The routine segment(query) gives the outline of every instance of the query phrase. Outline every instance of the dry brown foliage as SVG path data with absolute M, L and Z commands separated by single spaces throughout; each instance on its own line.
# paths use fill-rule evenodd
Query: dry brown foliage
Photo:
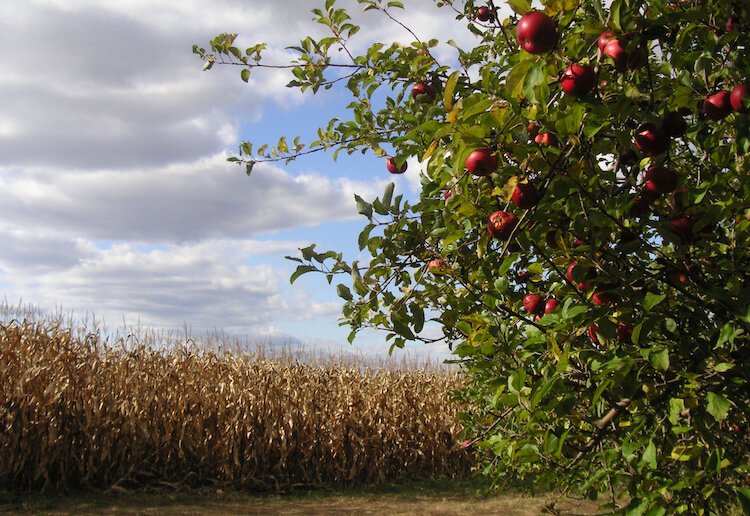
M 13 490 L 78 487 L 125 488 L 161 485 L 195 486 L 216 484 L 255 489 L 285 489 L 296 486 L 371 484 L 410 478 L 465 475 L 470 469 L 474 458 L 457 444 L 461 430 L 450 392 L 460 380 L 457 374 L 440 370 L 376 369 L 333 362 L 312 364 L 175 347 L 164 350 L 144 345 L 110 344 L 96 333 L 83 336 L 48 321 L 12 321 L 0 326 L 0 487 Z

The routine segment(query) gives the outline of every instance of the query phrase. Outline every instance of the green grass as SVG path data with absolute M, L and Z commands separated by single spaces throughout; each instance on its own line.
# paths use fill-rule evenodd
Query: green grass
M 553 496 L 547 495 L 532 498 L 524 495 L 491 491 L 491 482 L 480 476 L 458 479 L 440 479 L 389 484 L 376 487 L 357 487 L 341 489 L 299 489 L 283 494 L 257 493 L 218 488 L 176 491 L 171 489 L 107 492 L 33 493 L 19 494 L 0 491 L 0 512 L 36 514 L 143 514 L 147 513 L 182 514 L 357 514 L 495 514 L 527 516 L 542 514 Z M 557 506 L 565 514 L 601 514 L 596 502 L 563 499 Z

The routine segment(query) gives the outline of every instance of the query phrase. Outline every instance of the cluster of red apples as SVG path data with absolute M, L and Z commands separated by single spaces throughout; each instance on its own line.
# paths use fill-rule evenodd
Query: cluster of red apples
M 672 138 L 682 137 L 689 130 L 683 112 L 671 112 L 663 116 L 659 125 L 649 122 L 641 124 L 634 133 L 633 144 L 638 151 L 650 157 L 657 157 L 667 152 Z M 537 55 L 549 52 L 556 46 L 558 35 L 555 21 L 541 11 L 531 11 L 520 18 L 516 28 L 517 41 L 524 51 Z M 631 211 L 632 216 L 644 216 L 653 201 L 662 196 L 676 191 L 679 182 L 677 174 L 667 167 L 655 164 L 645 171 L 641 190 L 634 200 Z M 597 38 L 598 59 L 608 59 L 616 71 L 638 68 L 647 63 L 647 55 L 644 48 L 636 49 L 626 41 L 619 38 L 610 30 L 606 30 Z M 734 112 L 749 113 L 750 83 L 737 84 L 732 91 L 724 90 L 709 94 L 699 106 L 709 120 L 718 121 Z M 561 89 L 567 96 L 584 97 L 596 88 L 598 82 L 597 71 L 591 64 L 574 62 L 566 68 L 559 79 Z M 485 147 L 471 151 L 465 162 L 466 170 L 475 177 L 487 177 L 498 168 L 498 158 L 493 148 Z M 497 210 L 488 217 L 487 230 L 493 238 L 506 241 L 512 238 L 520 222 L 514 212 Z M 539 293 L 528 293 L 523 299 L 524 310 L 535 320 L 556 310 L 560 303 L 554 296 L 546 299 Z M 533 184 L 519 181 L 509 199 L 518 209 L 526 210 L 535 208 L 542 195 Z M 691 242 L 693 235 L 693 219 L 689 216 L 682 216 L 670 221 L 670 229 L 685 242 Z M 536 123 L 532 121 L 527 128 L 530 140 L 543 147 L 556 146 L 558 142 L 553 133 L 540 132 Z M 437 94 L 431 85 L 417 82 L 412 88 L 411 97 L 419 102 L 432 102 Z M 578 264 L 574 261 L 568 268 L 564 277 L 571 286 L 583 293 L 593 289 L 590 281 L 575 281 L 573 272 Z M 599 307 L 616 303 L 616 297 L 605 288 L 591 293 L 590 300 Z M 444 258 L 435 258 L 428 263 L 428 270 L 434 273 L 446 272 L 450 267 Z M 616 334 L 620 342 L 631 342 L 632 328 L 627 324 L 619 321 Z M 494 21 L 495 13 L 488 7 L 480 7 L 475 14 L 476 19 L 483 22 Z M 639 158 L 633 149 L 620 153 L 620 163 L 634 166 Z M 387 170 L 395 175 L 406 171 L 406 162 L 399 166 L 394 158 L 388 158 Z M 599 343 L 597 323 L 588 327 L 588 335 L 596 347 Z M 592 279 L 593 270 L 589 269 L 588 280 Z M 445 198 L 450 197 L 450 190 L 446 190 Z

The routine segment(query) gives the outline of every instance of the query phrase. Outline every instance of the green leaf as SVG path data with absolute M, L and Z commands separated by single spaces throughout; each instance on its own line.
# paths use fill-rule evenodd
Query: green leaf
M 410 304 L 410 309 L 412 316 L 412 324 L 415 332 L 417 333 L 421 332 L 424 326 L 425 319 L 424 314 L 424 310 L 416 303 Z
M 713 392 L 709 392 L 706 397 L 707 403 L 707 411 L 718 421 L 719 421 L 725 418 L 731 406 L 730 401 L 722 395 Z
M 368 242 L 371 231 L 375 228 L 375 224 L 367 224 L 360 234 L 359 233 L 358 242 L 359 250 L 362 251 L 367 247 Z
M 511 97 L 519 99 L 524 97 L 523 96 L 524 87 L 526 76 L 533 65 L 534 61 L 530 59 L 526 59 L 514 66 L 508 74 L 506 78 L 506 86 Z
M 738 499 L 741 505 L 744 514 L 750 514 L 750 488 L 744 487 L 735 487 L 735 491 Z
M 456 86 L 461 73 L 460 71 L 456 71 L 448 78 L 445 84 L 443 96 L 443 100 L 445 109 L 449 112 L 453 107 L 453 98 Z
M 316 271 L 316 267 L 309 265 L 299 265 L 290 278 L 290 284 L 293 284 L 298 277 L 304 274 L 309 272 Z
M 356 194 L 354 195 L 355 199 L 357 208 L 357 212 L 368 217 L 368 219 L 372 219 L 373 211 L 373 206 L 360 197 L 360 196 Z
M 656 447 L 651 439 L 649 443 L 644 451 L 641 459 L 641 463 L 646 466 L 652 470 L 656 470 L 657 468 L 656 451 L 657 453 Z
M 649 291 L 646 295 L 643 303 L 643 307 L 645 311 L 649 311 L 656 306 L 662 302 L 666 299 L 666 295 L 662 294 L 656 294 Z
M 514 263 L 519 259 L 520 253 L 511 253 L 504 259 L 497 272 L 499 276 L 505 276 L 508 272 Z
M 532 10 L 530 0 L 506 0 L 511 9 L 516 13 L 522 15 L 527 13 Z
M 342 284 L 338 284 L 336 288 L 337 295 L 343 299 L 347 301 L 351 301 L 353 298 L 352 294 L 349 288 L 346 286 Z
M 717 346 L 720 346 L 725 343 L 730 343 L 728 344 L 733 345 L 736 337 L 742 331 L 737 328 L 730 322 L 728 322 L 722 327 L 719 338 L 717 342 Z
M 241 77 L 242 80 L 247 83 L 249 81 L 250 75 L 250 70 L 246 68 L 244 69 L 242 69 L 240 73 Z
M 736 365 L 732 363 L 720 363 L 713 367 L 716 372 L 725 372 L 734 367 Z
M 658 370 L 663 371 L 668 371 L 670 363 L 669 356 L 668 348 L 664 348 L 657 351 L 652 351 L 649 356 L 649 360 L 652 365 Z
M 390 208 L 395 185 L 392 181 L 386 187 L 382 199 L 382 203 L 385 207 Z

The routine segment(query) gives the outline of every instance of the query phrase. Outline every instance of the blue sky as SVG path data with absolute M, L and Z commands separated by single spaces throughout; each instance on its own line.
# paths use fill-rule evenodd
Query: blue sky
M 282 70 L 255 74 L 248 85 L 240 81 L 237 67 L 218 67 L 204 73 L 191 45 L 203 45 L 220 32 L 239 32 L 238 47 L 266 41 L 268 62 L 283 62 L 290 57 L 283 49 L 305 35 L 320 33 L 308 11 L 319 4 L 306 0 L 289 0 L 281 10 L 274 0 L 13 0 L 0 3 L 0 43 L 5 50 L 0 85 L 4 105 L 0 113 L 0 239 L 0 294 L 9 304 L 23 303 L 83 315 L 94 313 L 111 327 L 133 324 L 168 330 L 190 327 L 195 338 L 221 327 L 226 333 L 335 349 L 341 347 L 365 354 L 382 354 L 388 349 L 381 334 L 363 334 L 353 349 L 344 343 L 348 330 L 337 325 L 341 302 L 322 279 L 306 275 L 291 287 L 287 279 L 295 266 L 282 258 L 311 243 L 345 252 L 348 259 L 357 259 L 356 237 L 363 223 L 354 206 L 353 193 L 372 199 L 394 178 L 374 155 L 341 156 L 336 164 L 330 154 L 314 154 L 289 165 L 258 165 L 249 179 L 241 168 L 225 162 L 241 140 L 274 143 L 279 136 L 308 136 L 333 116 L 345 116 L 346 93 L 333 91 L 312 97 L 283 87 L 291 77 Z M 452 14 L 421 0 L 398 15 L 422 37 L 452 38 L 469 45 L 473 36 Z M 359 52 L 374 40 L 410 42 L 409 35 L 380 16 L 362 14 L 355 0 L 338 2 L 353 11 L 363 27 L 355 45 Z M 409 171 L 397 178 L 397 189 L 408 195 L 417 195 L 419 166 L 412 158 Z M 435 348 L 431 353 L 444 356 L 447 350 Z M 441 49 L 448 60 L 452 51 Z M 412 353 L 426 352 L 417 345 Z

